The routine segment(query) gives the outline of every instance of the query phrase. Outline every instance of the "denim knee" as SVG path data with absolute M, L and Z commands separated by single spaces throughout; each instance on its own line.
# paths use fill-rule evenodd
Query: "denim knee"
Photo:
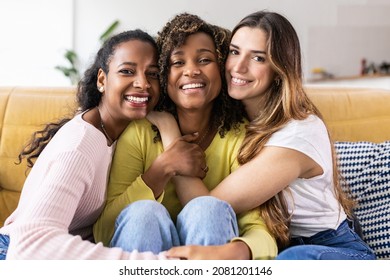
M 213 215 L 217 213 L 224 212 L 225 215 L 226 211 L 231 217 L 235 216 L 234 210 L 232 208 L 228 203 L 212 196 L 200 196 L 189 201 L 179 214 L 179 216 L 187 216 L 191 217 L 192 221 L 195 221 L 192 219 L 197 218 L 202 220 L 206 218 L 210 218 L 210 215 Z M 194 213 L 198 213 L 195 217 Z
M 238 235 L 238 227 L 235 213 L 231 206 L 226 202 L 211 196 L 202 196 L 194 199 L 189 202 L 180 213 L 177 220 L 177 227 L 181 243 L 184 245 L 192 244 L 201 245 L 219 245 L 224 244 Z
M 174 225 L 166 208 L 158 202 L 150 200 L 143 200 L 132 203 L 124 209 L 122 211 L 117 218 L 115 226 L 115 231 L 110 244 L 111 247 L 119 247 L 128 251 L 137 250 L 141 252 L 150 251 L 157 253 L 172 248 L 170 247 L 180 245 L 179 239 Z
M 118 216 L 116 221 L 116 225 L 130 219 L 140 219 L 146 221 L 149 219 L 158 219 L 162 216 L 167 217 L 165 216 L 169 214 L 164 206 L 157 202 L 152 200 L 140 200 L 130 204 L 120 212 Z

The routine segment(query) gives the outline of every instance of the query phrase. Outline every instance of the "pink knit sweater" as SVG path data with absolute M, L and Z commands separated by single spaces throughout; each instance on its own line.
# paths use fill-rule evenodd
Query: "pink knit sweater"
M 96 244 L 92 243 L 92 227 L 102 210 L 105 200 L 107 177 L 112 158 L 114 147 L 108 147 L 104 135 L 93 126 L 86 122 L 78 115 L 59 130 L 39 157 L 25 182 L 17 209 L 10 216 L 6 221 L 4 227 L 0 229 L 0 233 L 10 236 L 10 244 L 7 255 L 7 259 L 165 259 L 164 254 L 156 255 L 150 253 L 126 252 L 118 248 L 106 248 L 100 243 Z

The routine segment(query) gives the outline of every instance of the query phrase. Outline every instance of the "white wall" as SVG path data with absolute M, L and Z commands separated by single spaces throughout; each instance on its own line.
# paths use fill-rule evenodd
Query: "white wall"
M 73 0 L 0 0 L 0 86 L 27 85 L 43 85 L 48 86 L 69 85 L 68 80 L 58 71 L 53 69 L 56 65 L 65 63 L 62 55 L 66 48 L 73 48 Z
M 4 34 L 0 46 L 0 85 L 22 85 L 43 86 L 50 85 L 65 86 L 71 84 L 53 66 L 60 64 L 65 64 L 62 55 L 65 48 L 74 48 L 80 57 L 80 68 L 85 70 L 99 46 L 98 38 L 104 29 L 117 18 L 121 23 L 117 31 L 136 28 L 141 28 L 155 35 L 169 19 L 178 13 L 186 11 L 197 14 L 209 22 L 231 28 L 243 17 L 251 12 L 262 9 L 267 9 L 280 12 L 290 19 L 297 31 L 301 41 L 304 63 L 305 78 L 310 78 L 312 68 L 321 67 L 339 76 L 357 75 L 360 70 L 360 61 L 363 57 L 378 64 L 384 60 L 390 62 L 390 1 L 384 0 L 241 0 L 146 0 L 138 1 L 116 0 L 0 0 L 0 34 Z

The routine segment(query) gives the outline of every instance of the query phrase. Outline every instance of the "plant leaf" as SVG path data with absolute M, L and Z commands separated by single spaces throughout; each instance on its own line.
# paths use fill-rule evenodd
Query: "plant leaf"
M 120 23 L 119 20 L 115 20 L 101 35 L 99 39 L 101 43 L 104 43 L 110 36 L 117 27 L 119 24 Z
M 74 66 L 77 60 L 77 54 L 72 50 L 66 50 L 65 54 L 64 55 L 65 58 L 70 62 L 72 66 Z
M 74 68 L 69 68 L 61 66 L 57 66 L 54 68 L 62 72 L 66 77 L 70 77 L 72 75 L 78 75 L 78 71 Z

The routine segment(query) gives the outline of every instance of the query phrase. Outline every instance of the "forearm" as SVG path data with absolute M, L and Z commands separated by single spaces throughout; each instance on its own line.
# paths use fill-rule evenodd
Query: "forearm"
M 252 258 L 251 251 L 247 244 L 245 242 L 237 240 L 238 241 L 231 242 L 224 245 L 221 246 L 223 246 L 221 259 L 232 260 L 251 260 Z
M 170 114 L 166 112 L 160 112 L 152 111 L 147 115 L 147 119 L 156 126 L 159 130 L 161 138 L 164 148 L 168 147 L 173 141 L 176 138 L 181 136 L 181 132 L 177 123 L 174 117 Z
M 200 178 L 184 176 L 176 176 L 172 178 L 172 182 L 174 183 L 176 192 L 178 197 L 180 201 L 183 206 L 187 204 L 188 202 L 194 198 L 201 196 L 205 196 L 210 195 L 209 191 L 205 186 L 203 182 Z
M 247 260 L 251 259 L 250 251 L 247 245 L 243 242 L 238 241 L 219 245 L 209 245 L 205 246 L 201 245 L 188 245 L 184 246 L 174 247 L 167 251 L 167 256 L 171 258 L 176 258 L 192 260 Z
M 175 170 L 171 168 L 170 163 L 165 160 L 166 156 L 163 154 L 161 154 L 142 175 L 142 178 L 145 183 L 153 192 L 155 198 L 158 198 L 163 192 L 167 184 L 172 177 L 176 175 Z
M 162 124 L 158 127 L 159 129 L 161 138 L 163 145 L 164 148 L 167 148 L 174 140 L 176 138 L 181 136 L 181 133 L 177 125 L 178 124 L 172 125 L 168 123 L 164 123 L 166 124 Z

